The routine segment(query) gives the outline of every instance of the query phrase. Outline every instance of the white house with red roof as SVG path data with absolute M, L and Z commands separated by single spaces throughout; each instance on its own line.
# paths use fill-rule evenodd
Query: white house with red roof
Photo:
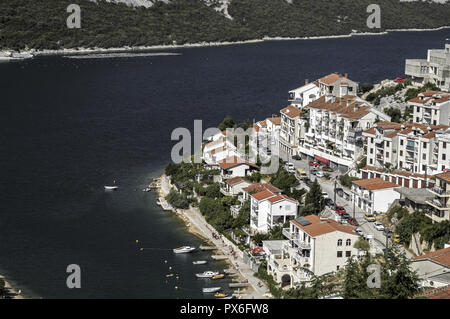
M 408 101 L 408 105 L 413 107 L 413 118 L 415 122 L 431 125 L 437 125 L 441 124 L 446 125 L 450 125 L 450 93 L 431 91 L 419 93 L 417 97 L 412 99 Z
M 400 186 L 390 181 L 384 180 L 380 178 L 372 178 L 370 179 L 366 179 L 354 181 L 352 184 L 352 202 L 355 202 L 355 205 L 367 213 L 372 214 L 376 212 L 383 213 L 388 211 L 389 207 L 396 199 L 400 199 L 400 194 L 394 190 Z
M 259 171 L 259 166 L 249 161 L 243 159 L 235 155 L 224 158 L 217 162 L 221 170 L 221 175 L 222 179 L 226 179 L 236 177 L 244 177 L 250 175 L 255 171 Z
M 301 108 L 307 105 L 318 98 L 320 95 L 319 83 L 317 81 L 315 82 L 309 83 L 309 80 L 305 80 L 305 85 L 302 86 L 293 90 L 289 91 L 289 96 L 288 101 L 293 105 L 299 108 Z
M 269 232 L 271 228 L 277 225 L 282 225 L 291 219 L 297 217 L 298 205 L 299 205 L 298 201 L 283 194 L 275 193 L 267 189 L 261 191 L 250 195 L 251 204 L 250 219 L 250 226 L 251 230 L 261 233 L 265 233 Z
M 311 280 L 311 275 L 303 269 L 305 268 L 319 276 L 331 272 L 337 271 L 345 267 L 348 259 L 353 256 L 358 256 L 359 252 L 353 245 L 359 239 L 359 235 L 354 231 L 354 226 L 343 225 L 332 219 L 325 218 L 314 215 L 309 215 L 291 220 L 289 228 L 283 229 L 283 234 L 287 240 L 280 241 L 282 244 L 282 249 L 278 249 L 275 255 L 268 253 L 268 273 L 274 276 L 274 279 L 283 286 L 293 286 Z
M 243 189 L 248 187 L 249 186 L 253 184 L 241 177 L 234 177 L 232 178 L 223 180 L 221 183 L 221 192 L 226 196 L 234 196 L 240 194 L 238 193 L 243 193 Z
M 424 287 L 432 287 L 436 288 L 443 287 L 450 285 L 450 247 L 448 247 L 413 258 L 411 265 L 410 264 L 411 269 L 417 273 L 421 280 L 421 285 Z

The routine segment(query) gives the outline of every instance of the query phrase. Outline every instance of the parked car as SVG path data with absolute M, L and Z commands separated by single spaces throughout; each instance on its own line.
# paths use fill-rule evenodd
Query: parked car
M 317 171 L 315 175 L 319 178 L 323 178 L 324 176 L 324 175 L 323 171 Z
M 319 170 L 313 169 L 309 172 L 313 175 L 317 175 L 316 174 L 318 171 Z
M 329 207 L 333 209 L 337 206 L 335 205 L 334 201 L 330 198 L 326 198 L 325 200 L 325 204 Z
M 349 224 L 355 226 L 359 226 L 359 224 L 356 219 L 352 218 L 350 218 L 347 220 Z
M 333 172 L 333 169 L 327 166 L 324 166 L 322 169 L 323 171 L 328 172 Z
M 375 228 L 379 231 L 383 231 L 384 229 L 384 228 L 383 224 L 379 222 L 375 222 L 374 225 Z
M 401 242 L 400 241 L 400 236 L 399 234 L 395 234 L 391 237 L 392 241 L 393 241 L 397 243 Z
M 356 227 L 355 232 L 361 236 L 364 236 L 364 233 L 361 229 L 357 228 Z
M 327 192 L 323 191 L 322 190 L 322 195 L 325 199 L 329 198 L 329 196 Z
M 318 162 L 314 161 L 309 161 L 309 165 L 312 166 L 317 166 L 320 164 Z
M 341 197 L 343 197 L 344 193 L 344 190 L 341 188 L 336 188 L 336 194 Z
M 372 214 L 367 214 L 367 212 L 364 216 L 364 219 L 365 217 L 366 221 L 371 222 L 375 222 L 376 220 L 375 216 Z
M 300 155 L 294 155 L 293 154 L 292 159 L 297 160 L 301 160 L 302 159 Z
M 345 213 L 344 212 L 341 216 L 341 218 L 342 218 L 348 221 L 351 217 L 349 214 Z
M 345 212 L 346 214 L 346 211 L 344 207 L 342 206 L 337 206 L 336 208 L 336 212 L 340 215 L 344 214 Z

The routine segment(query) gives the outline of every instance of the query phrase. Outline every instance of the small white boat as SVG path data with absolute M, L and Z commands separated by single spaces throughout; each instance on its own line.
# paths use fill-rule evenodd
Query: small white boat
M 116 190 L 120 187 L 117 186 L 104 186 L 105 190 Z
M 193 261 L 193 264 L 196 265 L 202 265 L 207 263 L 207 261 L 203 261 L 199 260 L 201 261 Z
M 211 278 L 211 277 L 219 275 L 219 272 L 208 271 L 204 271 L 206 272 L 196 274 L 197 277 L 200 278 Z
M 223 288 L 219 287 L 212 287 L 208 288 L 204 288 L 202 289 L 203 293 L 214 293 L 219 291 Z
M 144 192 L 150 192 L 151 190 L 152 189 L 148 187 L 141 190 Z
M 195 247 L 187 246 L 183 246 L 178 248 L 173 249 L 173 252 L 177 254 L 189 253 L 195 250 L 196 249 Z

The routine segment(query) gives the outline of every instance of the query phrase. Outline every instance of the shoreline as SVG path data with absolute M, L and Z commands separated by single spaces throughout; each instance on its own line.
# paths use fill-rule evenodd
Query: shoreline
M 442 26 L 437 28 L 419 29 L 415 28 L 409 29 L 389 29 L 379 32 L 352 32 L 348 34 L 336 35 L 297 37 L 264 37 L 260 39 L 253 39 L 241 41 L 206 42 L 190 43 L 179 45 L 175 44 L 171 45 L 134 46 L 128 46 L 112 48 L 102 48 L 98 47 L 90 48 L 85 48 L 81 47 L 77 48 L 51 50 L 49 49 L 39 50 L 33 49 L 20 52 L 30 54 L 37 56 L 68 55 L 82 55 L 100 53 L 118 53 L 138 51 L 165 50 L 173 50 L 189 48 L 214 47 L 258 43 L 273 41 L 285 41 L 308 40 L 317 40 L 330 39 L 349 38 L 355 36 L 375 36 L 386 35 L 392 32 L 428 32 L 437 31 L 445 29 L 450 29 L 450 26 Z M 7 57 L 0 57 L 0 61 L 8 62 L 26 60 L 24 59 L 11 59 Z
M 25 299 L 25 297 L 21 294 L 21 290 L 18 291 L 14 288 L 13 287 L 4 276 L 0 275 L 0 279 L 3 279 L 5 283 L 6 296 L 8 296 L 9 297 L 4 299 Z
M 243 297 L 246 299 L 261 299 L 265 298 L 265 294 L 269 293 L 269 290 L 264 282 L 254 276 L 254 272 L 243 262 L 243 252 L 235 245 L 222 235 L 220 235 L 220 239 L 213 239 L 212 232 L 218 233 L 204 218 L 196 207 L 191 207 L 188 209 L 172 209 L 176 216 L 184 221 L 188 232 L 206 241 L 210 245 L 215 246 L 217 254 L 226 256 L 227 258 L 222 260 L 232 268 L 237 270 L 238 277 L 232 279 L 247 280 L 249 285 L 244 290 L 239 292 L 239 297 Z M 169 179 L 164 173 L 157 179 L 160 186 L 157 191 L 158 195 L 158 202 L 165 201 L 164 197 L 173 189 Z M 234 258 L 232 255 L 232 251 L 236 253 L 238 257 Z M 263 286 L 258 286 L 259 282 Z

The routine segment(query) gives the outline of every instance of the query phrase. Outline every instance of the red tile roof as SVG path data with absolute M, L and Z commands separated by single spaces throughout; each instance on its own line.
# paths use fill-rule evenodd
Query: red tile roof
M 332 73 L 319 79 L 319 81 L 325 84 L 330 85 L 334 83 L 341 78 L 343 78 L 344 77 L 336 73 Z
M 388 181 L 386 181 L 380 178 L 369 178 L 371 179 L 366 179 L 354 181 L 353 183 L 359 186 L 372 191 L 377 190 L 391 188 L 395 187 L 399 187 L 400 186 L 396 184 Z
M 450 267 L 450 247 L 447 248 L 443 249 L 442 249 L 413 258 L 415 260 L 432 260 L 438 263 L 447 267 Z
M 447 286 L 436 288 L 429 289 L 422 292 L 416 295 L 417 296 L 425 297 L 428 299 L 450 299 L 450 285 L 447 285 Z
M 281 117 L 273 117 L 271 118 L 266 118 L 268 119 L 266 120 L 271 122 L 275 125 L 280 125 L 281 123 Z
M 264 190 L 259 192 L 251 195 L 251 197 L 252 197 L 259 201 L 267 199 L 272 197 L 277 196 L 277 195 L 266 189 Z
M 290 118 L 295 118 L 299 116 L 302 112 L 301 110 L 291 105 L 281 110 L 281 114 L 282 113 Z
M 439 174 L 437 174 L 434 176 L 445 181 L 449 183 L 450 183 L 450 171 L 442 173 Z
M 251 183 L 247 181 L 241 177 L 233 177 L 235 178 L 226 179 L 225 181 L 228 185 L 232 186 L 243 182 L 249 183 Z
M 261 191 L 266 189 L 269 190 L 274 193 L 281 193 L 282 191 L 271 184 L 269 183 L 255 183 L 243 189 L 245 191 L 250 193 L 251 192 L 261 192 Z
M 311 224 L 304 226 L 299 223 L 295 219 L 290 221 L 292 223 L 310 235 L 310 236 L 315 237 L 319 236 L 336 231 L 348 233 L 357 236 L 357 234 L 352 230 L 357 227 L 351 226 L 345 226 L 339 223 L 332 219 L 328 219 L 325 221 L 321 220 L 319 216 L 315 215 L 309 215 L 304 217 L 311 222 Z
M 247 165 L 251 167 L 258 168 L 259 170 L 259 167 L 255 164 L 246 160 L 243 159 L 236 156 L 231 156 L 233 157 L 229 157 L 223 160 L 218 163 L 221 168 L 225 170 L 242 165 Z

